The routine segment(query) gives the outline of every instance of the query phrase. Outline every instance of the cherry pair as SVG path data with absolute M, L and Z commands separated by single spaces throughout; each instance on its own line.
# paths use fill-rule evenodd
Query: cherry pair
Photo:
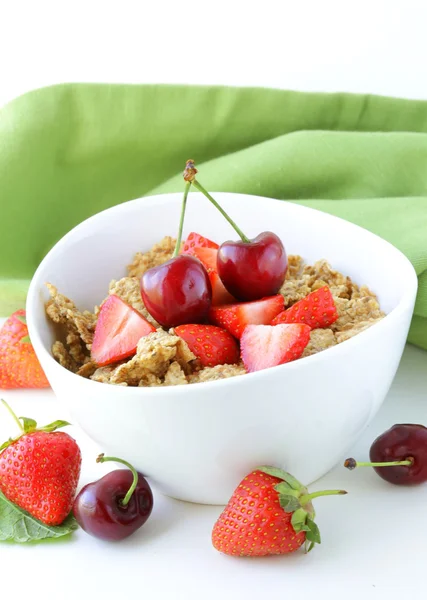
M 212 288 L 207 271 L 198 259 L 187 254 L 180 255 L 182 233 L 188 193 L 192 185 L 206 196 L 221 213 L 240 236 L 241 240 L 224 242 L 219 248 L 217 256 L 217 268 L 218 274 L 227 291 L 236 299 L 242 301 L 257 300 L 277 293 L 284 281 L 287 270 L 287 257 L 283 244 L 276 234 L 269 232 L 264 232 L 252 239 L 248 238 L 220 206 L 195 178 L 197 171 L 192 160 L 188 160 L 183 176 L 186 182 L 176 245 L 172 259 L 161 265 L 148 270 L 141 278 L 141 294 L 148 311 L 163 327 L 171 327 L 189 323 L 200 323 L 206 320 L 212 300 Z

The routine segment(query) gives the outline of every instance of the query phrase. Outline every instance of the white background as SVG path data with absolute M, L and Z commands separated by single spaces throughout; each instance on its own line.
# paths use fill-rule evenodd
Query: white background
M 427 3 L 423 0 L 376 0 L 248 1 L 223 0 L 110 2 L 0 0 L 0 106 L 18 95 L 36 87 L 68 81 L 129 82 L 164 82 L 267 86 L 302 90 L 351 91 L 427 99 Z M 17 599 L 29 597 L 28 587 L 33 587 L 32 598 L 161 598 L 195 600 L 310 596 L 318 598 L 396 598 L 416 592 L 422 598 L 427 550 L 427 486 L 415 489 L 390 488 L 370 471 L 350 473 L 338 467 L 314 487 L 346 487 L 350 493 L 344 498 L 319 499 L 316 506 L 324 543 L 310 555 L 247 561 L 220 556 L 210 547 L 210 530 L 219 512 L 218 507 L 197 507 L 156 496 L 154 516 L 138 534 L 123 544 L 108 545 L 79 532 L 71 543 L 20 547 L 0 545 L 0 594 L 12 593 Z M 384 407 L 352 452 L 364 459 L 374 437 L 395 421 L 427 422 L 426 353 L 408 347 L 394 385 Z M 4 393 L 18 412 L 44 420 L 63 417 L 51 393 Z M 98 450 L 79 430 L 72 430 L 84 453 L 82 484 L 108 470 L 93 463 Z M 1 440 L 12 433 L 3 413 L 0 417 Z
M 0 0 L 0 105 L 29 89 L 62 81 L 212 83 L 282 87 L 305 90 L 340 90 L 422 98 L 427 95 L 426 60 L 426 38 L 427 6 L 424 0 L 177 0 L 102 1 L 94 0 L 37 0 Z

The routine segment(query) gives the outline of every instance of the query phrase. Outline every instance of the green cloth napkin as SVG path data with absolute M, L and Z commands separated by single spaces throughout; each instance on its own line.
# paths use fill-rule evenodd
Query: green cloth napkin
M 0 316 L 23 305 L 28 282 L 41 259 L 54 243 L 72 227 L 100 210 L 143 195 L 183 190 L 182 171 L 186 158 L 196 159 L 204 187 L 212 191 L 235 191 L 293 201 L 334 214 L 354 222 L 384 237 L 406 254 L 418 273 L 419 289 L 409 341 L 427 349 L 427 102 L 364 95 L 304 93 L 268 89 L 147 85 L 67 84 L 36 90 L 18 98 L 0 110 Z

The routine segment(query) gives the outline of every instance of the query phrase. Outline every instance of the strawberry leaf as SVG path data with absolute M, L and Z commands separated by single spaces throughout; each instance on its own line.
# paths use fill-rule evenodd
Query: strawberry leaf
M 24 432 L 27 433 L 31 432 L 35 430 L 37 426 L 37 422 L 34 420 L 30 418 L 23 417 L 19 417 L 19 418 L 22 422 L 24 427 Z
M 306 534 L 306 539 L 314 544 L 316 543 L 320 544 L 321 542 L 321 538 L 319 529 L 316 523 L 311 519 L 307 519 L 306 524 L 308 528 L 308 530 Z
M 260 471 L 283 480 L 284 481 L 289 484 L 289 486 L 295 490 L 299 490 L 303 487 L 301 483 L 295 478 L 290 474 L 283 470 L 275 467 L 263 466 L 256 469 Z
M 78 527 L 77 523 L 71 513 L 60 526 L 50 526 L 43 523 L 11 502 L 0 492 L 0 541 L 10 541 L 22 543 L 62 537 L 68 535 Z
M 43 427 L 39 427 L 37 431 L 41 431 L 49 433 L 54 431 L 60 428 L 71 425 L 69 422 L 62 420 L 57 420 Z
M 295 532 L 299 532 L 300 531 L 305 530 L 305 527 L 307 519 L 307 511 L 302 508 L 298 508 L 292 515 L 291 522 L 293 528 L 294 528 Z
M 290 513 L 294 512 L 295 511 L 300 508 L 300 504 L 298 499 L 295 497 L 291 495 L 286 495 L 283 494 L 279 495 L 279 501 L 280 505 L 285 512 Z
M 10 440 L 5 441 L 0 447 L 0 452 L 6 448 L 14 442 L 14 441 L 16 441 L 11 438 L 8 439 Z

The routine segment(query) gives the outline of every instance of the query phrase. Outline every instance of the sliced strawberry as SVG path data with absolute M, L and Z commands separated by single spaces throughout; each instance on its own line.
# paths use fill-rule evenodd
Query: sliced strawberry
M 330 327 L 338 318 L 338 314 L 333 297 L 328 287 L 326 286 L 312 292 L 289 308 L 276 316 L 270 324 L 275 325 L 282 323 L 304 323 L 308 325 L 313 329 Z
M 174 328 L 175 333 L 185 341 L 191 350 L 197 357 L 204 366 L 211 367 L 222 364 L 236 364 L 239 360 L 239 350 L 238 345 L 233 337 L 228 332 L 221 328 L 212 325 L 186 324 Z
M 138 312 L 116 295 L 112 295 L 102 304 L 97 322 L 94 335 L 91 352 L 92 359 L 100 366 L 110 364 L 135 354 L 137 345 L 140 338 L 147 335 L 152 332 L 156 331 L 155 327 L 150 323 Z
M 195 247 L 193 253 L 203 264 L 207 271 L 210 279 L 212 290 L 212 305 L 215 306 L 226 304 L 235 303 L 236 299 L 228 292 L 220 278 L 217 271 L 217 258 L 218 250 L 213 248 Z
M 222 306 L 212 307 L 209 314 L 209 320 L 214 324 L 226 329 L 237 338 L 240 338 L 245 327 L 251 324 L 270 324 L 273 318 L 283 310 L 284 306 L 284 299 L 280 294 L 262 299 L 258 301 L 239 303 Z
M 311 328 L 304 324 L 281 324 L 276 326 L 266 325 L 248 325 L 245 329 L 241 337 L 241 356 L 247 372 L 253 372 L 286 363 L 300 358 L 310 339 Z
M 209 273 L 210 270 L 217 271 L 217 260 L 218 248 L 208 247 L 195 247 L 193 250 L 193 255 L 197 257 L 202 263 Z
M 188 236 L 184 243 L 184 245 L 179 254 L 187 254 L 194 255 L 194 249 L 199 247 L 208 248 L 218 249 L 219 245 L 205 237 L 195 232 L 191 232 Z

